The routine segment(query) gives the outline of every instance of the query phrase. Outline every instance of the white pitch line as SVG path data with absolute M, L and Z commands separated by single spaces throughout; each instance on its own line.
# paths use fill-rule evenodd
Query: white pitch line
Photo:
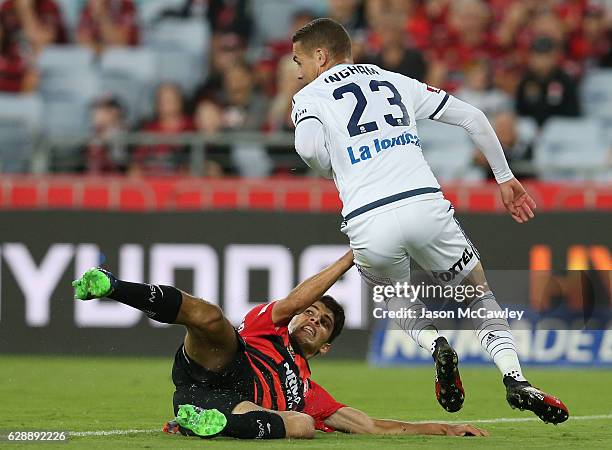
M 536 417 L 526 417 L 522 418 L 506 418 L 484 419 L 468 419 L 457 421 L 441 421 L 437 420 L 425 421 L 418 421 L 422 423 L 433 422 L 438 422 L 454 424 L 461 423 L 515 423 L 535 421 L 540 421 L 540 419 Z M 604 414 L 600 415 L 576 416 L 570 416 L 568 420 L 570 421 L 585 420 L 612 419 L 612 414 Z
M 161 428 L 156 429 L 140 429 L 118 430 L 110 430 L 96 431 L 74 432 L 69 432 L 69 436 L 104 436 L 117 435 L 138 434 L 149 433 L 158 431 L 162 432 Z
M 95 436 L 125 435 L 132 434 L 140 434 L 156 432 L 161 432 L 161 428 L 156 429 L 140 429 L 118 430 L 89 431 L 79 432 L 69 432 L 69 436 L 76 436 L 80 437 Z M 415 423 L 428 423 L 432 422 L 449 423 L 515 423 L 535 421 L 539 421 L 541 419 L 534 417 L 529 417 L 525 418 L 505 418 L 483 419 L 469 419 L 458 421 L 442 421 L 435 419 L 424 421 L 413 422 Z M 612 414 L 603 414 L 601 415 L 575 416 L 570 416 L 569 421 L 589 420 L 612 419 Z

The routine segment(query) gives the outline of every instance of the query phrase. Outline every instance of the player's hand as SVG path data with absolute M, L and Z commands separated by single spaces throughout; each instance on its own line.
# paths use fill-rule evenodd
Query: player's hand
M 489 431 L 479 429 L 473 426 L 466 424 L 462 424 L 460 425 L 447 425 L 446 435 L 451 436 L 466 436 L 489 437 Z
M 519 223 L 524 223 L 534 217 L 534 211 L 536 208 L 536 204 L 532 197 L 527 193 L 520 182 L 515 178 L 512 179 L 499 185 L 502 199 L 504 205 L 515 221 Z

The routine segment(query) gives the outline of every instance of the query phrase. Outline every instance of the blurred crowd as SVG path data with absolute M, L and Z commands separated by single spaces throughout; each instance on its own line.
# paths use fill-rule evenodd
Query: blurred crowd
M 518 117 L 530 118 L 538 129 L 554 116 L 578 117 L 582 114 L 579 93 L 580 80 L 594 67 L 612 67 L 612 0 L 358 0 L 286 1 L 292 5 L 282 30 L 264 30 L 256 17 L 264 0 L 183 0 L 159 9 L 149 25 L 168 19 L 202 19 L 211 31 L 202 60 L 207 75 L 188 89 L 173 81 L 160 80 L 154 91 L 154 106 L 149 114 L 130 120 L 129 106 L 116 92 L 103 92 L 90 105 L 91 140 L 82 150 L 82 164 L 74 170 L 96 173 L 124 172 L 153 175 L 180 173 L 188 169 L 189 155 L 185 147 L 174 144 L 136 145 L 127 152 L 112 144 L 112 137 L 129 130 L 172 135 L 185 132 L 213 135 L 226 131 L 256 131 L 266 133 L 293 130 L 290 118 L 291 97 L 300 87 L 291 58 L 291 35 L 314 17 L 329 16 L 341 22 L 352 36 L 356 63 L 371 63 L 401 73 L 446 90 L 482 109 L 492 122 L 511 163 L 518 160 L 529 161 L 532 145 L 519 134 Z M 71 27 L 63 15 L 64 0 L 4 0 L 0 6 L 0 91 L 17 94 L 37 91 L 41 79 L 36 60 L 47 46 L 71 44 L 90 48 L 98 56 L 110 48 L 143 46 L 144 25 L 137 11 L 146 0 L 83 0 L 76 19 Z M 221 144 L 207 148 L 206 175 L 248 174 L 250 164 L 227 156 L 230 149 Z M 286 172 L 290 170 L 267 162 L 264 153 L 255 165 L 264 173 Z M 473 164 L 488 171 L 485 159 L 476 150 Z

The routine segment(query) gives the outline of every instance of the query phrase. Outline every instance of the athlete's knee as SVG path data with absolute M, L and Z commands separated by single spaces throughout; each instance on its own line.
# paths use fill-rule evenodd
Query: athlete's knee
M 225 322 L 225 318 L 220 307 L 216 305 L 198 298 L 193 297 L 187 294 L 183 294 L 183 306 L 179 317 L 185 325 L 191 328 L 207 332 L 213 331 L 222 326 Z
M 210 332 L 213 332 L 218 329 L 222 328 L 225 324 L 225 318 L 223 312 L 219 306 L 210 303 L 206 303 L 206 308 L 200 308 L 196 316 L 196 325 L 199 329 Z
M 469 304 L 475 300 L 482 297 L 487 292 L 490 290 L 483 268 L 480 261 L 470 272 L 461 283 L 464 287 L 464 303 Z M 468 292 L 468 287 L 470 288 Z
M 293 412 L 295 413 L 284 414 L 282 415 L 285 426 L 286 434 L 286 438 L 305 439 L 312 439 L 315 435 L 315 420 L 310 416 L 303 413 Z
M 243 401 L 236 405 L 232 411 L 233 414 L 244 414 L 248 412 L 260 410 L 264 409 L 254 403 L 249 401 Z

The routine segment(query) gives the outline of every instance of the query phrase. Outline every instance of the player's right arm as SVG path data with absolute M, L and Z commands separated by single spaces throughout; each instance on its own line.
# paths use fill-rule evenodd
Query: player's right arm
M 517 222 L 522 223 L 534 217 L 533 211 L 536 207 L 535 201 L 529 196 L 521 184 L 514 176 L 508 164 L 502 147 L 495 132 L 484 113 L 479 109 L 440 90 L 426 85 L 415 80 L 405 77 L 414 102 L 415 112 L 417 120 L 426 118 L 461 127 L 465 129 L 474 143 L 484 154 L 500 187 L 502 200 L 507 210 Z
M 292 109 L 292 118 L 295 128 L 295 145 L 296 151 L 303 161 L 312 169 L 320 175 L 331 179 L 333 175 L 331 163 L 331 158 L 327 149 L 325 139 L 325 131 L 320 113 L 313 103 L 305 100 L 300 96 L 296 95 L 293 100 Z
M 435 435 L 458 436 L 489 436 L 488 432 L 466 424 L 457 425 L 438 423 L 412 423 L 395 420 L 372 418 L 362 411 L 349 407 L 344 407 L 339 409 L 325 420 L 325 424 L 333 428 L 338 431 L 357 434 L 386 435 Z
M 274 303 L 272 311 L 272 322 L 276 324 L 288 322 L 294 316 L 301 313 L 320 299 L 331 286 L 347 271 L 353 266 L 353 255 L 352 250 L 350 250 L 338 260 L 320 272 L 302 282 L 289 293 L 287 297 Z
M 508 165 L 504 152 L 495 132 L 484 113 L 475 107 L 454 97 L 449 97 L 448 106 L 437 120 L 445 123 L 463 127 L 468 133 L 475 144 L 485 156 L 493 172 L 500 189 L 503 203 L 510 214 L 518 223 L 523 223 L 534 217 L 533 211 L 536 207 L 535 201 L 525 190 L 522 185 L 514 176 Z

